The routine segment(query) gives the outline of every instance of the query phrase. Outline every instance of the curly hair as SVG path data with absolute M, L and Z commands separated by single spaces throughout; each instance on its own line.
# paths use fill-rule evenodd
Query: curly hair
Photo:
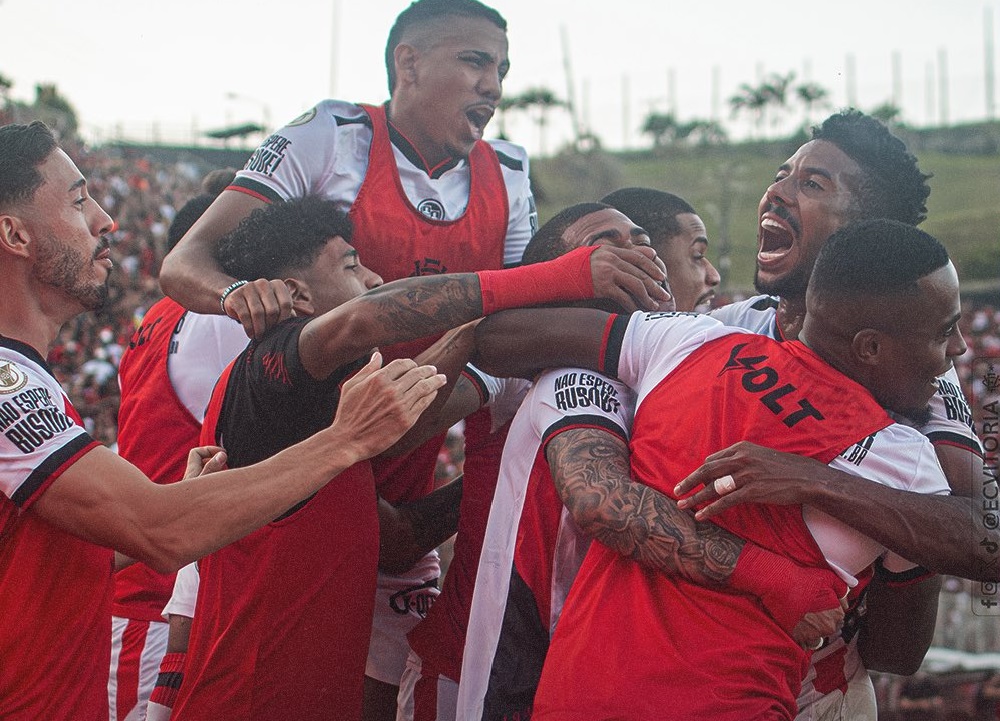
M 329 239 L 339 236 L 349 243 L 352 237 L 352 225 L 346 214 L 338 208 L 335 202 L 315 197 L 305 197 L 256 209 L 241 221 L 238 227 L 221 240 L 216 251 L 216 256 L 223 270 L 234 277 L 244 279 L 274 279 L 285 275 L 288 271 L 307 267 L 313 263 Z
M 476 0 L 416 0 L 398 15 L 388 37 L 385 52 L 385 60 L 390 96 L 394 90 L 396 78 L 394 56 L 396 47 L 400 44 L 406 31 L 412 27 L 440 21 L 442 17 L 455 16 L 473 18 L 484 18 L 506 32 L 507 28 L 506 20 L 494 9 Z
M 855 109 L 850 109 L 832 115 L 812 131 L 812 140 L 823 140 L 834 144 L 860 166 L 864 175 L 858 197 L 862 218 L 887 218 L 915 226 L 926 220 L 926 201 L 931 191 L 926 181 L 932 176 L 919 170 L 915 156 L 908 152 L 904 143 L 892 134 L 885 125 L 878 120 Z

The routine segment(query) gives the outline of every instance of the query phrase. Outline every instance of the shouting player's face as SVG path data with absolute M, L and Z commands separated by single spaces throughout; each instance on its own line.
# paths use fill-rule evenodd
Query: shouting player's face
M 820 249 L 833 232 L 858 216 L 856 194 L 860 189 L 862 174 L 860 166 L 834 144 L 820 139 L 805 144 L 779 168 L 776 178 L 766 191 L 759 204 L 758 248 L 755 284 L 759 292 L 790 298 L 804 298 L 809 276 Z
M 397 89 L 403 84 L 410 101 L 405 104 L 405 115 L 391 119 L 421 154 L 426 164 L 432 168 L 449 157 L 464 158 L 470 153 L 475 142 L 480 140 L 500 101 L 503 81 L 509 66 L 506 32 L 484 18 L 467 18 L 455 16 L 446 18 L 446 22 L 426 31 L 417 31 L 412 43 L 412 59 L 400 71 Z

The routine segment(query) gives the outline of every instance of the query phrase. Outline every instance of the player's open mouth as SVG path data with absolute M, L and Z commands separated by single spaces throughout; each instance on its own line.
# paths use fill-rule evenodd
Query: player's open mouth
M 761 218 L 759 228 L 759 238 L 758 261 L 772 261 L 783 257 L 791 250 L 797 235 L 790 222 L 766 212 Z
M 494 113 L 494 107 L 487 105 L 477 106 L 467 111 L 466 115 L 472 126 L 481 134 L 490 121 Z

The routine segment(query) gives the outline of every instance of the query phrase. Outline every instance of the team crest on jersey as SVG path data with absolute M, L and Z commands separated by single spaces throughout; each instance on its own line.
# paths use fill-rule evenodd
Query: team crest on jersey
M 0 362 L 0 394 L 10 394 L 19 390 L 25 386 L 28 379 L 27 374 L 12 362 Z
M 439 201 L 432 199 L 425 199 L 419 203 L 417 207 L 418 211 L 425 216 L 433 220 L 443 220 L 445 216 L 443 205 Z
M 292 127 L 304 125 L 306 124 L 315 118 L 317 113 L 316 108 L 314 107 L 294 119 L 287 124 L 288 127 Z

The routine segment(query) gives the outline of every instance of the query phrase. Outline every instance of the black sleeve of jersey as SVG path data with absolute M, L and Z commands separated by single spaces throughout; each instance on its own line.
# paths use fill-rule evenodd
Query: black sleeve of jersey
M 624 337 L 631 315 L 614 315 L 604 343 L 600 365 L 600 372 L 609 377 L 619 380 L 618 371 Z
M 246 349 L 235 362 L 227 387 L 217 433 L 228 453 L 231 466 L 244 466 L 266 458 L 328 426 L 334 418 L 339 400 L 339 387 L 344 378 L 357 368 L 357 363 L 342 367 L 325 380 L 317 381 L 310 376 L 302 366 L 298 351 L 298 338 L 309 318 L 292 318 L 280 324 Z

